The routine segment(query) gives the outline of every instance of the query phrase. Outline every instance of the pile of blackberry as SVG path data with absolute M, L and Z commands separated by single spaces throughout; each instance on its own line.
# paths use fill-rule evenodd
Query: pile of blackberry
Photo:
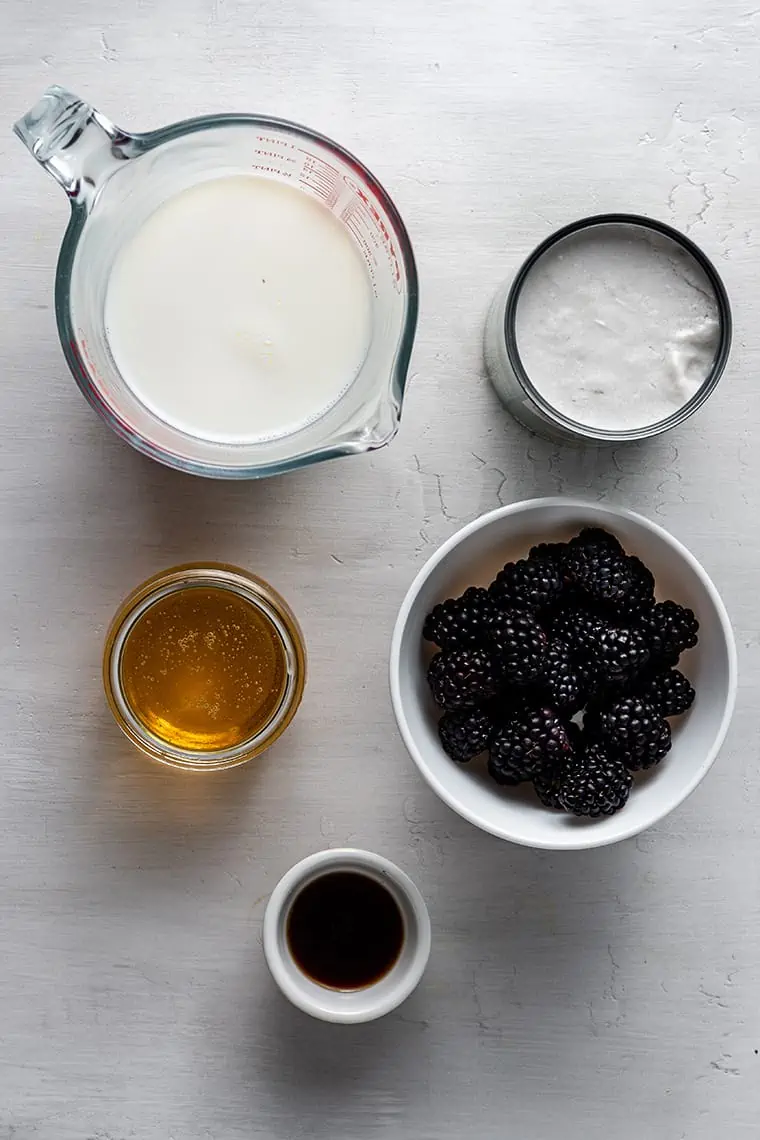
M 673 601 L 656 602 L 653 575 L 638 557 L 628 555 L 614 535 L 598 528 L 587 528 L 567 543 L 543 543 L 531 549 L 527 558 L 506 564 L 488 588 L 470 587 L 463 595 L 435 606 L 424 622 L 423 637 L 439 647 L 428 668 L 428 682 L 437 705 L 443 710 L 438 729 L 443 748 L 452 759 L 463 764 L 487 751 L 489 775 L 502 786 L 531 782 L 543 805 L 582 816 L 612 815 L 626 804 L 635 772 L 657 765 L 672 747 L 669 719 L 687 712 L 695 698 L 694 688 L 677 667 L 681 653 L 697 645 L 699 624 L 693 612 Z

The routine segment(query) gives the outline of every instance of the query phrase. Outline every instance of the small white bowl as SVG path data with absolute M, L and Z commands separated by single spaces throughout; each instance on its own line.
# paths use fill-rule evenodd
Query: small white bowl
M 442 800 L 471 823 L 495 835 L 526 846 L 547 849 L 582 849 L 606 845 L 638 834 L 666 816 L 696 788 L 716 758 L 731 719 L 737 684 L 736 650 L 729 618 L 715 586 L 692 554 L 661 527 L 626 509 L 563 498 L 544 498 L 517 503 L 490 512 L 460 530 L 432 555 L 412 584 L 401 607 L 393 634 L 390 662 L 390 682 L 393 707 L 404 742 L 425 779 Z M 628 552 L 639 556 L 655 574 L 657 597 L 672 599 L 694 610 L 700 622 L 699 646 L 682 657 L 682 668 L 697 689 L 697 698 L 690 712 L 672 721 L 673 749 L 656 768 L 636 776 L 629 803 L 615 815 L 592 821 L 545 809 L 529 786 L 503 790 L 491 780 L 480 762 L 458 765 L 443 752 L 437 733 L 437 713 L 426 683 L 426 669 L 432 650 L 422 639 L 424 617 L 437 602 L 460 593 L 469 585 L 487 585 L 506 561 L 524 556 L 535 542 L 567 540 L 585 526 L 603 527 L 616 535 Z
M 417 887 L 403 871 L 385 858 L 364 850 L 345 848 L 327 850 L 311 855 L 294 866 L 281 879 L 269 899 L 263 923 L 263 943 L 266 960 L 274 979 L 284 994 L 294 1005 L 316 1018 L 335 1023 L 355 1023 L 372 1021 L 392 1011 L 412 993 L 423 975 L 431 950 L 431 927 L 426 905 Z M 343 991 L 320 985 L 304 974 L 292 956 L 287 942 L 287 920 L 293 901 L 301 889 L 318 877 L 334 871 L 352 871 L 364 874 L 379 882 L 391 893 L 401 911 L 404 927 L 404 942 L 398 959 L 389 971 L 374 984 L 357 990 Z

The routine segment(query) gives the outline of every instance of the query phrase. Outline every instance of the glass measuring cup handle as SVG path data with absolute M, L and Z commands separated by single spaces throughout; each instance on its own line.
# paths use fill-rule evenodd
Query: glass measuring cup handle
M 98 111 L 75 95 L 56 84 L 47 89 L 36 105 L 14 124 L 14 131 L 37 161 L 58 181 L 74 204 L 89 206 L 99 185 L 115 165 L 131 157 L 135 152 L 133 137 L 117 127 Z

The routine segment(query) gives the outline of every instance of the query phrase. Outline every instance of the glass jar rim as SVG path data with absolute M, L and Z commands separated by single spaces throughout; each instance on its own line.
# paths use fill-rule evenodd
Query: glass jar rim
M 302 632 L 294 614 L 282 596 L 264 580 L 241 568 L 226 563 L 205 562 L 182 564 L 157 573 L 136 587 L 121 604 L 111 623 L 106 637 L 103 659 L 103 683 L 108 704 L 121 731 L 141 751 L 160 762 L 173 767 L 198 771 L 220 770 L 236 766 L 254 758 L 275 742 L 290 724 L 301 702 L 306 678 L 306 654 Z M 198 751 L 172 745 L 148 730 L 131 709 L 121 683 L 121 658 L 130 633 L 146 611 L 159 600 L 182 590 L 204 586 L 228 590 L 258 610 L 274 628 L 282 648 L 285 664 L 285 684 L 279 702 L 265 725 L 253 735 L 236 746 L 218 750 Z

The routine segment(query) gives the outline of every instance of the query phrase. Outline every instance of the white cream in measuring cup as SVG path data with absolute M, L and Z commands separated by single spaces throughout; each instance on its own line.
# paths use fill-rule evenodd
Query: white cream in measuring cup
M 117 255 L 109 279 L 105 302 L 105 330 L 116 367 L 139 400 L 163 421 L 191 435 L 224 442 L 271 440 L 293 432 L 323 415 L 348 389 L 364 362 L 371 336 L 372 296 L 369 278 L 359 250 L 331 211 L 308 194 L 264 176 L 243 174 L 207 179 L 171 197 L 152 213 Z

